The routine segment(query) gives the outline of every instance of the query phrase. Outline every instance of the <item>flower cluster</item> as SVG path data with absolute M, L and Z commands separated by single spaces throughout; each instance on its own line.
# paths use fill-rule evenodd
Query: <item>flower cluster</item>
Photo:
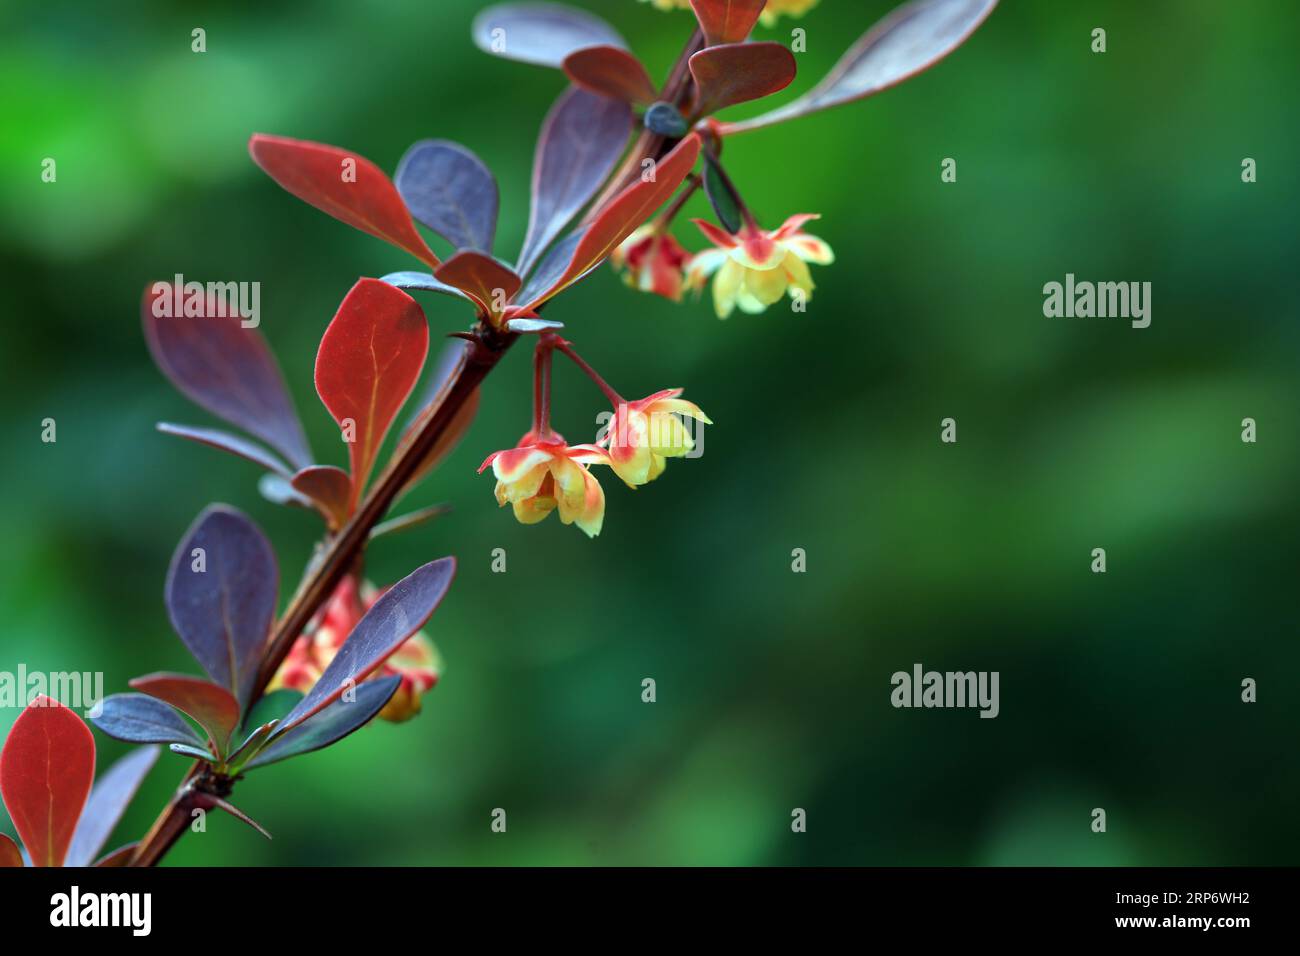
M 681 420 L 687 417 L 706 424 L 713 423 L 697 405 L 680 398 L 682 388 L 662 390 L 645 398 L 629 402 L 617 393 L 573 350 L 571 344 L 548 331 L 540 336 L 535 355 L 535 401 L 533 426 L 514 447 L 491 453 L 479 468 L 480 474 L 490 466 L 497 480 L 495 495 L 500 506 L 511 505 L 517 520 L 526 525 L 540 522 L 557 509 L 563 524 L 575 524 L 591 538 L 599 534 L 603 524 L 605 499 L 602 487 L 590 469 L 592 465 L 607 465 L 631 489 L 649 483 L 663 474 L 667 458 L 686 456 L 697 446 Z M 554 350 L 565 354 L 595 382 L 613 405 L 613 415 L 597 443 L 572 445 L 549 427 L 551 361 Z
M 802 231 L 803 223 L 820 217 L 815 214 L 799 214 L 789 217 L 779 229 L 767 231 L 750 222 L 733 234 L 701 219 L 692 220 L 714 247 L 692 255 L 686 252 L 660 222 L 640 228 L 610 258 L 616 268 L 623 270 L 627 285 L 679 302 L 685 289 L 699 292 L 713 276 L 713 302 L 717 318 L 727 319 L 738 306 L 745 313 L 758 314 L 788 293 L 794 299 L 808 300 L 815 286 L 807 264 L 829 265 L 834 261 L 833 251 L 823 239 Z

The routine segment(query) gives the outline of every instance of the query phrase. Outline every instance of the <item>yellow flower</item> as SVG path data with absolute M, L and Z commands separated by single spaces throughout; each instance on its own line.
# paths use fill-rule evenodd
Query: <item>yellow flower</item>
M 792 299 L 799 295 L 810 299 L 814 285 L 807 263 L 829 264 L 835 260 L 831 247 L 821 239 L 801 231 L 803 223 L 820 217 L 811 213 L 790 216 L 775 232 L 746 225 L 734 236 L 703 220 L 693 220 L 715 247 L 693 256 L 687 275 L 687 287 L 699 290 L 710 276 L 714 274 L 713 293 L 715 311 L 720 319 L 728 318 L 737 306 L 746 313 L 759 314 L 789 291 Z
M 560 518 L 564 524 L 575 524 L 590 537 L 598 535 L 602 527 L 605 503 L 603 489 L 587 467 L 591 464 L 610 464 L 609 455 L 604 449 L 588 444 L 569 446 L 560 435 L 551 432 L 543 437 L 529 431 L 515 448 L 492 453 L 480 466 L 479 473 L 491 465 L 497 480 L 495 494 L 500 506 L 511 503 L 516 519 L 525 524 L 533 524 L 542 520 L 558 507 Z
M 760 15 L 760 21 L 763 26 L 770 28 L 774 26 L 781 15 L 792 17 L 800 17 L 817 4 L 819 0 L 767 0 L 764 10 Z
M 694 447 L 694 442 L 677 415 L 687 416 L 707 424 L 713 423 L 698 406 L 679 397 L 683 390 L 676 388 L 657 392 L 643 399 L 619 405 L 602 441 L 609 449 L 609 463 L 617 475 L 631 487 L 648 483 L 663 473 L 667 457 L 685 457 Z

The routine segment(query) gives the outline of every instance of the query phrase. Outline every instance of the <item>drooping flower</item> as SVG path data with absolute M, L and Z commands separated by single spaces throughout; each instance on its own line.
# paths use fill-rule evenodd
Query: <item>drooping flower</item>
M 688 269 L 687 286 L 698 291 L 709 277 L 714 275 L 713 296 L 716 314 L 722 319 L 728 318 L 737 306 L 746 313 L 759 314 L 789 291 L 791 297 L 810 298 L 814 285 L 807 263 L 829 264 L 835 260 L 832 250 L 821 238 L 802 232 L 804 222 L 821 217 L 815 214 L 800 214 L 789 217 L 777 230 L 770 231 L 747 225 L 733 235 L 703 220 L 693 220 L 715 247 L 694 256 Z
M 645 398 L 619 405 L 601 442 L 609 447 L 609 463 L 617 475 L 631 487 L 645 484 L 660 476 L 666 465 L 666 458 L 686 456 L 696 445 L 678 416 L 686 416 L 707 424 L 713 423 L 696 404 L 679 398 L 683 390 L 677 388 L 659 391 Z
M 692 257 L 670 233 L 654 224 L 647 224 L 636 229 L 609 257 L 615 269 L 622 271 L 626 284 L 643 292 L 650 292 L 675 301 L 680 301 L 684 286 L 684 271 Z
M 306 693 L 313 687 L 361 618 L 384 592 L 367 583 L 359 586 L 355 576 L 349 574 L 340 583 L 324 608 L 317 629 L 298 638 L 268 687 L 268 691 L 284 688 Z M 398 688 L 377 716 L 392 722 L 404 722 L 420 712 L 422 695 L 437 684 L 442 668 L 441 659 L 431 640 L 421 631 L 409 638 L 366 679 L 396 675 L 401 678 Z
M 610 464 L 610 456 L 604 449 L 592 444 L 569 445 L 554 431 L 541 435 L 531 431 L 523 436 L 515 448 L 494 452 L 480 465 L 479 474 L 491 464 L 497 480 L 495 494 L 500 506 L 511 504 L 516 518 L 523 524 L 533 524 L 541 521 L 557 508 L 563 524 L 575 524 L 590 537 L 598 535 L 602 527 L 605 503 L 603 488 L 589 469 L 590 464 Z
M 765 27 L 774 27 L 781 15 L 796 18 L 802 16 L 816 5 L 820 0 L 768 0 L 760 17 L 760 23 Z

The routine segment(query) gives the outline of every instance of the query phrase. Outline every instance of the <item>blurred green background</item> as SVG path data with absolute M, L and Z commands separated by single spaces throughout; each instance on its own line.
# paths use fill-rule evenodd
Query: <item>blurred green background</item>
M 707 301 L 674 304 L 628 291 L 604 268 L 547 311 L 608 379 L 629 396 L 679 384 L 714 417 L 703 452 L 635 495 L 607 476 L 606 530 L 594 542 L 555 520 L 525 528 L 497 508 L 478 462 L 528 427 L 529 354 L 518 348 L 492 376 L 472 433 L 403 508 L 447 500 L 452 516 L 372 548 L 368 576 L 383 584 L 446 552 L 460 556 L 459 580 L 429 629 L 447 662 L 444 678 L 413 723 L 370 727 L 331 750 L 254 773 L 234 799 L 275 834 L 269 844 L 229 817 L 180 842 L 169 864 L 1276 864 L 1297 862 L 1296 570 L 1300 563 L 1296 252 L 1297 8 L 1290 2 L 1114 2 L 1005 4 L 951 60 L 880 97 L 728 142 L 729 169 L 766 225 L 806 210 L 837 253 L 804 316 L 783 307 L 719 323 Z M 442 136 L 469 144 L 498 174 L 503 198 L 498 254 L 511 259 L 526 226 L 532 142 L 562 76 L 480 53 L 468 37 L 477 2 L 276 2 L 272 4 L 18 2 L 0 12 L 4 424 L 0 668 L 103 671 L 110 693 L 151 669 L 196 670 L 166 622 L 161 584 L 175 542 L 205 503 L 224 500 L 246 511 L 271 534 L 287 582 L 296 580 L 318 529 L 313 517 L 263 502 L 252 465 L 154 432 L 157 419 L 208 424 L 153 368 L 140 333 L 138 303 L 146 283 L 169 276 L 262 282 L 262 321 L 322 459 L 346 460 L 310 381 L 316 342 L 355 278 L 416 266 L 405 254 L 333 221 L 279 190 L 247 157 L 248 134 L 261 130 L 354 148 L 390 172 L 411 141 Z M 941 670 L 1000 670 L 1002 714 L 890 708 L 890 675 L 917 662 Z M 1153 323 L 1043 317 L 1041 287 L 1070 271 L 1081 279 L 1152 281 Z M 890 3 L 826 0 L 809 16 L 796 90 L 806 89 Z M 661 77 L 684 40 L 691 20 L 626 0 L 594 2 Z M 573 441 L 590 439 L 602 399 L 575 371 L 559 367 L 556 424 Z M 142 834 L 186 765 L 165 754 L 112 842 Z M 436 334 L 464 327 L 469 317 L 454 301 L 418 292 Z M 1240 703 L 1241 678 L 1259 680 L 1259 703 Z M 1108 549 L 1108 574 L 1089 573 L 1092 548 Z M 97 733 L 102 767 L 125 748 Z M 959 443 L 940 444 L 939 421 L 957 419 Z M 1107 809 L 1108 833 L 1089 832 L 1091 808 Z M 1089 51 L 1093 27 L 1108 29 L 1108 53 Z M 1258 160 L 1258 183 L 1240 182 L 1242 157 Z M 942 158 L 957 158 L 958 182 L 939 182 Z M 793 807 L 807 809 L 808 833 L 790 833 Z M 58 183 L 41 183 L 42 158 L 57 158 Z M 38 440 L 44 417 L 58 420 L 57 444 Z M 1245 416 L 1258 421 L 1258 444 L 1239 441 Z M 209 52 L 190 53 L 190 30 L 202 26 Z M 505 836 L 488 828 L 494 807 L 509 813 Z M 658 703 L 641 703 L 642 678 L 657 680 Z M 807 549 L 807 573 L 790 572 L 794 547 Z M 508 573 L 489 570 L 496 547 L 508 551 Z

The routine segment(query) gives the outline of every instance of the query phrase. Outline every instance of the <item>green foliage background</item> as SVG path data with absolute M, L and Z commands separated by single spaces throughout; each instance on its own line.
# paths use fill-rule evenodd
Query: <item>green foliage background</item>
M 530 383 L 523 349 L 493 375 L 473 432 L 405 506 L 453 502 L 450 518 L 372 549 L 370 577 L 385 583 L 446 552 L 461 557 L 460 577 L 431 629 L 448 667 L 417 721 L 369 728 L 333 750 L 253 774 L 235 800 L 276 835 L 270 844 L 227 817 L 178 845 L 170 864 L 1238 864 L 1297 862 L 1296 572 L 1300 562 L 1296 251 L 1296 5 L 1286 2 L 1035 3 L 1011 0 L 948 62 L 881 97 L 727 143 L 729 168 L 766 224 L 809 210 L 840 261 L 820 270 L 810 311 L 716 320 L 706 302 L 675 305 L 629 292 L 603 269 L 551 309 L 583 352 L 629 396 L 681 384 L 715 419 L 703 453 L 634 495 L 609 479 L 606 531 L 594 542 L 555 521 L 526 529 L 496 507 L 478 462 L 526 429 Z M 317 532 L 312 517 L 262 502 L 251 465 L 153 432 L 156 420 L 208 423 L 152 367 L 139 330 L 138 301 L 147 282 L 169 276 L 262 282 L 262 318 L 321 457 L 342 464 L 344 451 L 310 384 L 316 342 L 354 279 L 415 265 L 401 253 L 332 221 L 279 190 L 247 158 L 248 134 L 263 131 L 342 144 L 391 169 L 411 141 L 442 136 L 471 145 L 500 177 L 500 255 L 510 258 L 525 229 L 531 148 L 544 111 L 563 86 L 558 74 L 482 55 L 468 39 L 476 2 L 18 3 L 0 11 L 4 432 L 0 668 L 103 671 L 110 692 L 151 669 L 195 670 L 167 623 L 160 592 L 170 552 L 195 513 L 215 499 L 246 509 L 272 536 L 289 589 Z M 891 709 L 889 675 L 912 666 L 1001 671 L 1001 716 Z M 1153 324 L 1043 317 L 1041 287 L 1064 276 L 1153 282 Z M 890 3 L 826 0 L 809 17 L 797 89 L 806 89 Z M 594 2 L 661 76 L 683 41 L 690 19 L 623 0 Z M 592 435 L 600 395 L 562 368 L 556 425 L 576 442 Z M 141 834 L 184 767 L 166 754 L 115 839 Z M 423 298 L 435 333 L 464 327 L 468 317 L 448 299 Z M 1091 548 L 1108 549 L 1108 574 L 1088 573 Z M 938 442 L 944 416 L 958 419 L 959 444 Z M 809 833 L 790 833 L 791 808 L 807 808 Z M 1258 704 L 1238 700 L 1244 676 L 1259 680 Z M 1108 29 L 1108 53 L 1089 52 L 1092 27 Z M 942 158 L 958 159 L 958 183 L 939 183 Z M 1238 440 L 1244 416 L 1260 423 L 1257 445 Z M 492 808 L 509 811 L 507 835 L 489 832 Z M 494 547 L 508 550 L 508 574 L 489 573 Z M 1259 183 L 1240 182 L 1244 156 L 1259 161 Z M 39 442 L 44 417 L 58 420 L 58 444 Z M 639 702 L 644 676 L 658 680 L 658 703 Z M 192 27 L 206 28 L 208 53 L 190 53 Z M 1088 830 L 1096 806 L 1110 814 L 1104 837 Z M 807 549 L 808 573 L 790 573 L 793 547 Z M 39 180 L 45 156 L 57 158 L 57 184 Z M 98 735 L 102 766 L 124 748 Z

